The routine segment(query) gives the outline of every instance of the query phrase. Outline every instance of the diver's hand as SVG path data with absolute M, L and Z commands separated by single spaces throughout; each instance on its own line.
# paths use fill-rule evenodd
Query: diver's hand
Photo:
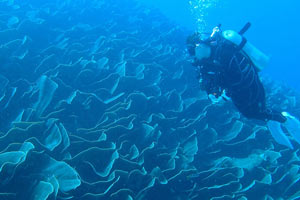
M 221 102 L 223 99 L 221 96 L 218 97 L 212 94 L 209 94 L 208 97 L 211 101 L 213 105 L 214 104 Z
M 208 94 L 208 97 L 212 102 L 214 104 L 218 103 L 223 101 L 223 102 L 231 100 L 229 99 L 231 98 L 227 96 L 225 92 L 225 90 L 223 90 L 221 94 L 215 94 L 217 93 L 212 94 Z

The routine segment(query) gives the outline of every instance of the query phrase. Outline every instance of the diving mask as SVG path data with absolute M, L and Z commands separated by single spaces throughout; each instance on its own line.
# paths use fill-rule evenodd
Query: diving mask
M 200 60 L 204 58 L 209 58 L 211 53 L 211 47 L 215 46 L 217 43 L 218 39 L 220 35 L 219 33 L 221 32 L 220 28 L 220 24 L 219 26 L 217 26 L 213 29 L 212 33 L 198 33 L 200 32 L 195 33 L 187 38 L 187 49 L 190 55 L 194 56 L 198 59 Z
M 204 43 L 199 43 L 201 44 L 196 44 L 195 51 L 195 57 L 199 60 L 201 60 L 205 58 L 209 58 L 211 54 L 211 47 L 208 45 Z

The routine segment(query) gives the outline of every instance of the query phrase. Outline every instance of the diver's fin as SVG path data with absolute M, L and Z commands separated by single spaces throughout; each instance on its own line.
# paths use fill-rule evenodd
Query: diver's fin
M 300 144 L 300 121 L 298 119 L 286 112 L 282 112 L 282 116 L 283 115 L 287 118 L 286 122 L 283 123 L 284 127 L 286 127 L 286 128 L 291 135 L 296 141 L 296 142 Z
M 291 149 L 293 149 L 293 147 L 287 136 L 285 135 L 280 126 L 280 123 L 275 121 L 269 121 L 267 124 L 272 136 L 275 140 L 278 143 L 286 146 L 290 148 Z

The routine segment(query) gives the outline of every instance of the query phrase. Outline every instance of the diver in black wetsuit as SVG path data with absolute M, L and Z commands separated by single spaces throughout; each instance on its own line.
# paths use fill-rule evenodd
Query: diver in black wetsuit
M 270 132 L 277 143 L 281 144 L 293 149 L 293 145 L 282 129 L 282 126 L 284 126 L 293 139 L 300 145 L 300 122 L 297 118 L 286 112 L 279 112 L 266 107 L 265 96 L 265 90 L 257 73 L 267 64 L 268 57 L 257 49 L 242 36 L 245 31 L 251 26 L 248 22 L 238 34 L 234 31 L 220 31 L 220 25 L 214 28 L 212 34 L 204 34 L 196 33 L 187 38 L 187 45 L 190 56 L 194 56 L 194 63 L 199 75 L 201 89 L 206 91 L 209 96 L 213 95 L 217 98 L 226 98 L 230 97 L 232 101 L 239 111 L 247 118 L 256 119 L 266 121 Z
M 241 41 L 239 44 L 235 44 L 237 39 L 231 36 L 226 38 L 219 27 L 215 27 L 213 32 L 205 38 L 205 34 L 195 33 L 187 39 L 188 50 L 191 56 L 194 56 L 194 61 L 193 65 L 198 69 L 201 88 L 209 94 L 213 94 L 215 97 L 219 97 L 225 92 L 226 96 L 230 97 L 232 101 L 239 111 L 247 118 L 256 119 L 266 121 L 272 120 L 284 123 L 287 119 L 282 113 L 268 108 L 266 107 L 265 96 L 265 91 L 258 75 L 258 68 L 253 63 L 251 59 L 243 49 L 248 40 L 241 36 L 249 27 L 249 24 L 240 31 Z

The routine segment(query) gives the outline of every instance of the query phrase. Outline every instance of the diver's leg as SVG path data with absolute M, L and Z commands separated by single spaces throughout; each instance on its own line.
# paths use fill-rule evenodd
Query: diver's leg
M 282 123 L 286 122 L 287 118 L 287 117 L 284 116 L 281 112 L 274 110 L 266 109 L 263 113 L 262 115 L 265 117 L 266 121 L 273 120 L 271 121 L 276 121 Z

